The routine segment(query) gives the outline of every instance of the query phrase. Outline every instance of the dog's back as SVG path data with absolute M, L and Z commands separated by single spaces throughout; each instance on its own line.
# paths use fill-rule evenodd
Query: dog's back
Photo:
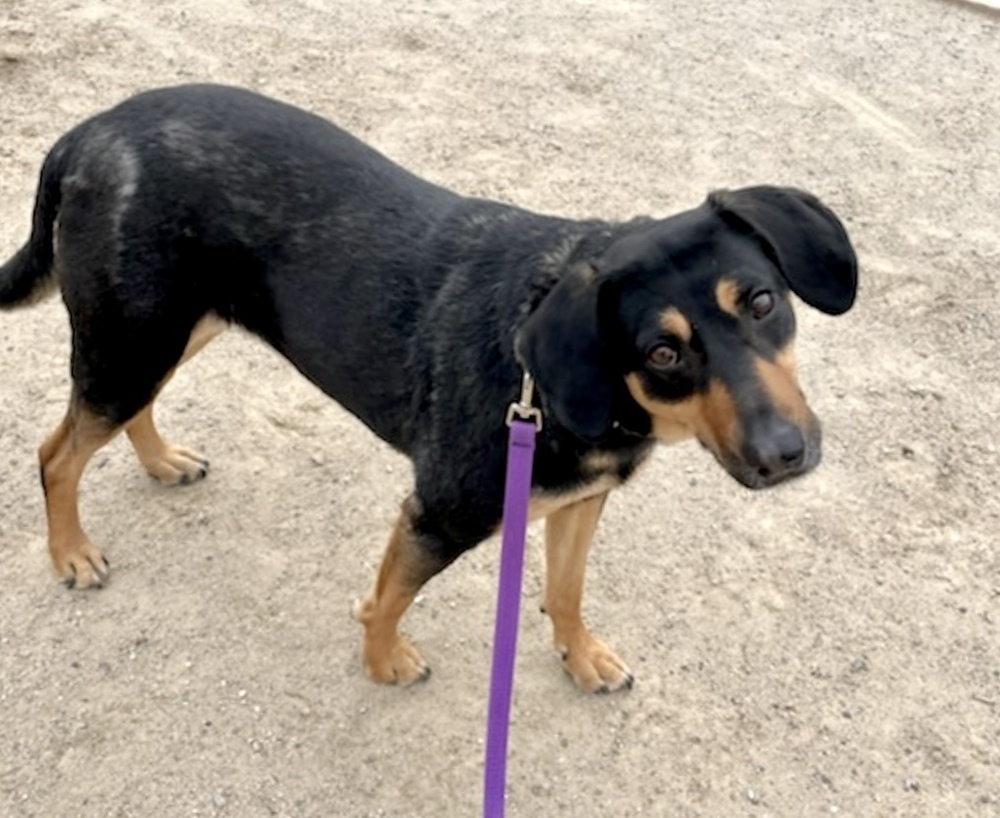
M 395 405 L 413 390 L 403 366 L 383 366 L 376 376 L 372 371 L 378 349 L 391 351 L 436 288 L 444 271 L 412 252 L 461 198 L 414 176 L 336 126 L 303 110 L 240 89 L 198 84 L 144 93 L 80 124 L 55 144 L 42 169 L 30 241 L 0 270 L 0 307 L 31 303 L 51 291 L 55 271 L 75 324 L 85 328 L 99 312 L 102 333 L 134 337 L 149 353 L 132 397 L 117 398 L 116 421 L 130 417 L 176 358 L 199 318 L 210 311 L 261 336 L 395 446 L 405 443 L 405 418 Z M 317 348 L 337 349 L 337 356 L 316 355 Z

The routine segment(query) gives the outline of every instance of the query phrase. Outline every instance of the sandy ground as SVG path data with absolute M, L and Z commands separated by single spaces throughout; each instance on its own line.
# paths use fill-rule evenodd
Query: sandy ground
M 831 2 L 616 0 L 363 2 L 358 0 L 3 1 L 0 7 L 0 256 L 12 253 L 26 237 L 37 169 L 51 142 L 76 121 L 144 87 L 206 79 L 249 85 L 335 119 L 418 173 L 457 189 L 574 216 L 661 215 L 699 203 L 708 189 L 762 182 L 795 184 L 815 191 L 845 218 L 864 264 L 859 306 L 839 320 L 801 311 L 803 383 L 827 430 L 826 461 L 810 478 L 765 494 L 744 492 L 692 444 L 659 451 L 654 464 L 610 501 L 592 559 L 586 607 L 590 622 L 631 662 L 639 681 L 629 694 L 587 698 L 561 672 L 537 603 L 542 579 L 537 530 L 528 560 L 510 763 L 509 816 L 1000 816 L 1000 580 L 996 432 L 1000 402 L 997 275 L 1000 263 L 1000 17 L 959 4 L 918 0 Z M 184 369 L 161 398 L 159 415 L 169 435 L 212 456 L 210 479 L 184 490 L 162 489 L 144 474 L 121 439 L 98 455 L 84 481 L 84 521 L 115 567 L 112 585 L 99 593 L 66 592 L 49 575 L 35 448 L 61 417 L 67 396 L 68 323 L 55 300 L 0 317 L 0 816 L 34 816 L 470 816 L 479 814 L 484 723 L 498 548 L 491 541 L 431 583 L 406 624 L 436 671 L 429 684 L 403 690 L 379 688 L 363 678 L 350 602 L 366 588 L 409 480 L 409 467 L 256 340 L 231 332 Z

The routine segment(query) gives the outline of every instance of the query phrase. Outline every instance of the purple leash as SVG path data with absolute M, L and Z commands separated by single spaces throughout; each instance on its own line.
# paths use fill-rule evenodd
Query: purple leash
M 519 618 L 526 533 L 531 490 L 531 477 L 536 433 L 541 427 L 541 411 L 531 406 L 533 385 L 530 374 L 524 373 L 521 400 L 510 405 L 507 414 L 507 424 L 510 428 L 502 526 L 502 545 L 487 728 L 484 795 L 484 818 L 504 818 L 508 734 Z

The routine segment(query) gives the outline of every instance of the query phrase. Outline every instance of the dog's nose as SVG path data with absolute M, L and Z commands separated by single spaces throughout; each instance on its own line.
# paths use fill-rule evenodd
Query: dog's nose
M 773 480 L 796 473 L 804 462 L 806 445 L 802 432 L 797 426 L 777 416 L 771 415 L 753 424 L 748 430 L 744 448 L 745 457 L 749 465 L 756 469 L 762 479 Z

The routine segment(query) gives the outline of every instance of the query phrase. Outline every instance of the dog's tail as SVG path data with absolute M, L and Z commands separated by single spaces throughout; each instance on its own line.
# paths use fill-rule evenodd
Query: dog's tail
M 34 208 L 31 232 L 28 242 L 10 259 L 0 267 L 0 310 L 33 304 L 48 296 L 56 287 L 54 272 L 54 225 L 59 211 L 62 183 L 68 161 L 67 157 L 68 151 L 64 142 L 60 142 L 50 152 L 42 166 Z

